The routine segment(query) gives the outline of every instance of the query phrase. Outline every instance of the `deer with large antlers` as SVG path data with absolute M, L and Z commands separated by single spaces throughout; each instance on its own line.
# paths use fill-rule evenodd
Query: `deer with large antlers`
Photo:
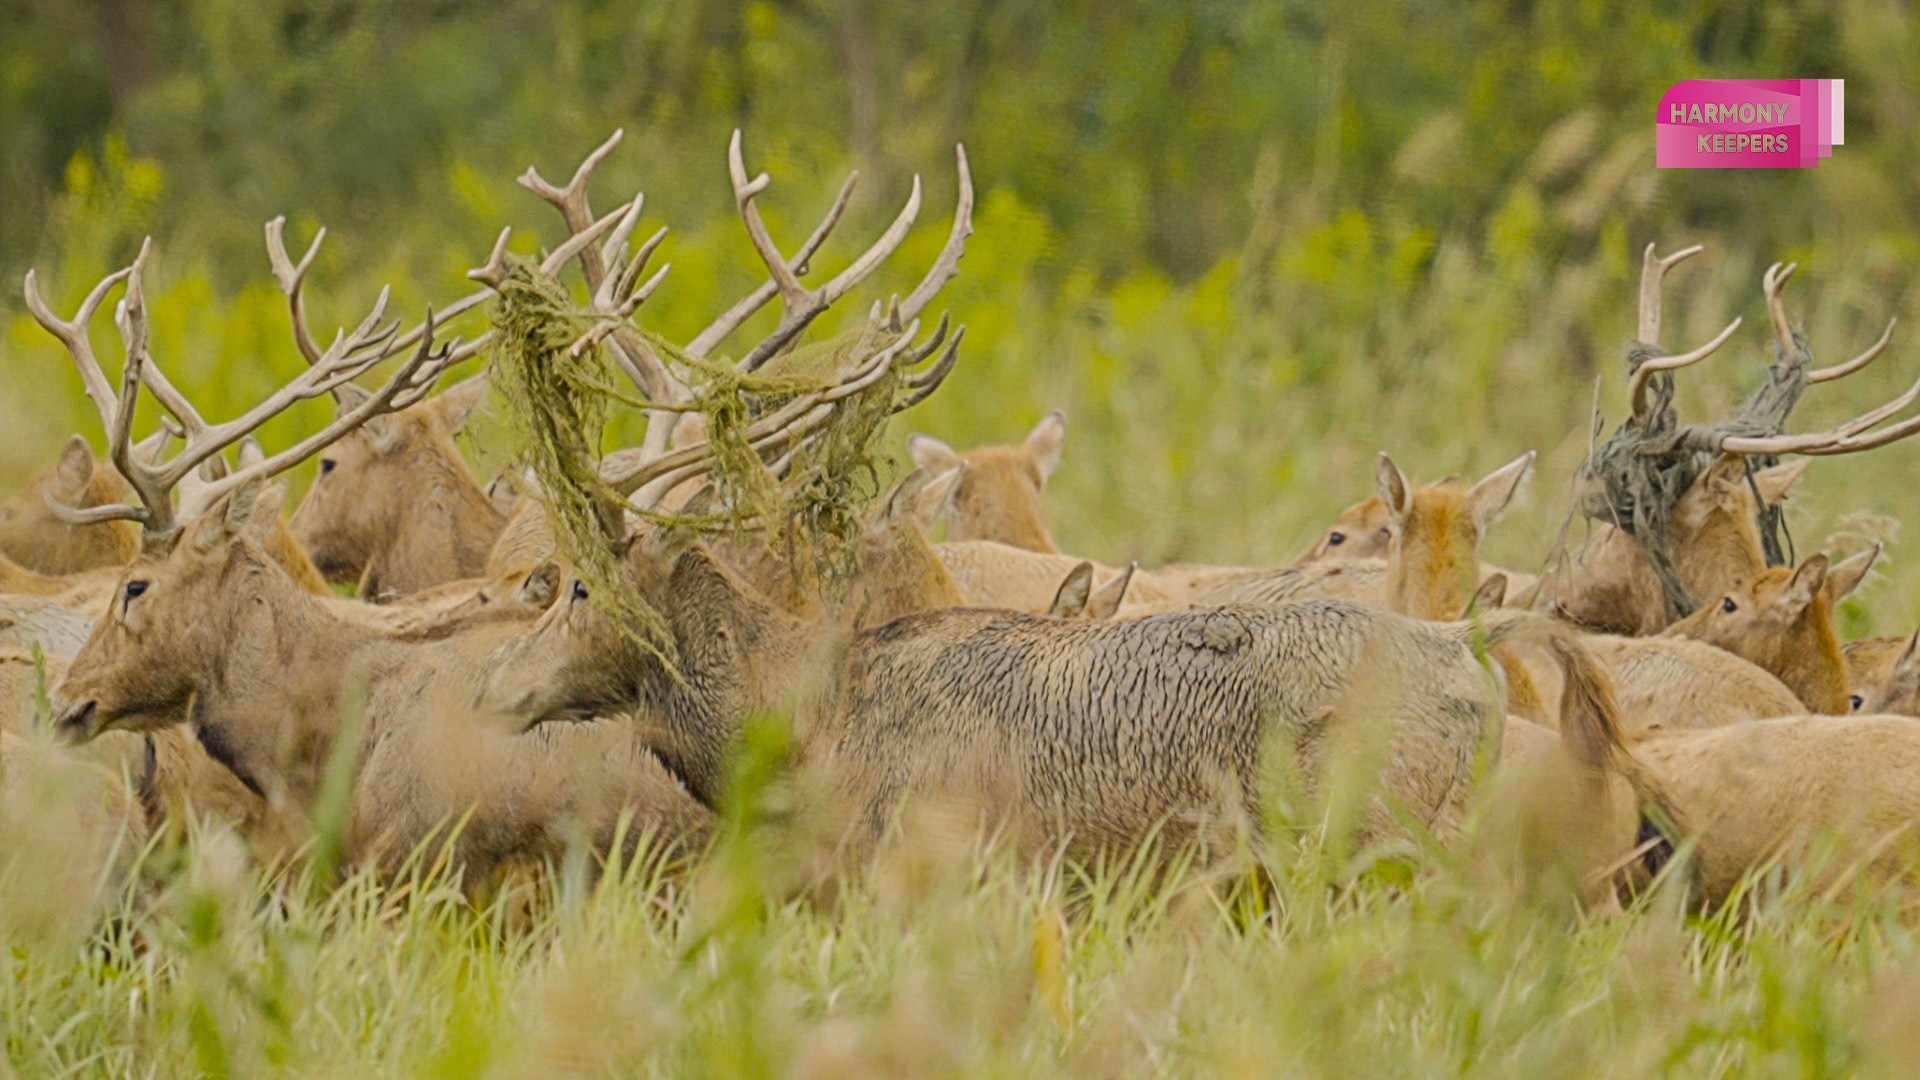
M 352 854 L 373 859 L 405 851 L 472 807 L 478 807 L 457 851 L 476 876 L 507 860 L 556 854 L 571 818 L 604 843 L 630 808 L 669 839 L 699 843 L 707 819 L 622 725 L 583 728 L 554 737 L 489 735 L 462 708 L 478 663 L 530 616 L 519 606 L 407 636 L 384 632 L 342 615 L 328 599 L 309 595 L 267 551 L 278 515 L 262 512 L 268 477 L 322 451 L 369 417 L 407 408 L 418 401 L 460 347 L 433 348 L 433 318 L 408 336 L 376 325 L 381 304 L 353 335 L 341 334 L 310 369 L 238 421 L 215 426 L 203 420 L 145 353 L 144 310 L 139 301 L 142 260 L 111 278 L 129 283 L 119 318 L 127 353 L 121 388 L 102 412 L 115 462 L 143 503 L 114 509 L 143 528 L 144 551 L 125 572 L 111 609 L 78 653 L 56 692 L 56 729 L 69 740 L 87 741 L 104 731 L 145 729 L 189 719 L 203 746 L 278 816 L 297 823 L 308 813 L 350 707 L 365 719 L 365 742 L 357 761 Z M 319 432 L 278 455 L 243 456 L 240 468 L 212 477 L 195 470 L 288 403 L 344 387 L 347 379 L 403 347 L 411 353 L 382 386 Z M 187 433 L 187 448 L 163 464 L 125 454 L 127 421 L 144 386 Z M 196 515 L 170 501 L 188 476 L 197 478 Z M 99 366 L 89 350 L 69 348 L 90 383 Z
M 1706 599 L 1714 599 L 1784 557 L 1773 537 L 1780 499 L 1805 465 L 1778 466 L 1780 455 L 1827 456 L 1871 449 L 1920 432 L 1920 418 L 1879 426 L 1920 397 L 1920 382 L 1897 398 L 1822 433 L 1784 434 L 1783 425 L 1805 388 L 1857 373 L 1881 354 L 1890 341 L 1894 323 L 1864 352 L 1840 364 L 1813 369 L 1804 338 L 1792 332 L 1780 294 L 1796 267 L 1775 264 L 1762 277 L 1776 359 L 1767 382 L 1743 403 L 1732 419 L 1712 424 L 1680 425 L 1672 409 L 1673 373 L 1712 356 L 1742 324 L 1737 317 L 1710 340 L 1681 354 L 1667 355 L 1660 347 L 1663 279 L 1674 266 L 1703 250 L 1698 245 L 1662 257 L 1650 244 L 1645 252 L 1639 294 L 1638 340 L 1630 351 L 1629 417 L 1582 471 L 1588 481 L 1581 510 L 1600 525 L 1582 549 L 1560 555 L 1544 574 L 1532 604 L 1594 629 L 1636 634 L 1656 632 Z

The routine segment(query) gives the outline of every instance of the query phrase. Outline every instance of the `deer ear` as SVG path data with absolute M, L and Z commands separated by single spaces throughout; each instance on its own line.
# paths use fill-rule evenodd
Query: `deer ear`
M 1504 606 L 1509 583 L 1507 576 L 1502 573 L 1494 573 L 1483 580 L 1470 599 L 1462 614 L 1462 618 L 1469 618 L 1499 609 Z
M 266 455 L 263 448 L 256 438 L 250 435 L 242 440 L 237 454 L 238 468 L 245 469 L 258 465 L 266 460 Z
M 1752 478 L 1764 502 L 1769 505 L 1788 497 L 1794 485 L 1799 481 L 1813 461 L 1811 457 L 1802 457 L 1755 473 Z
M 486 493 L 489 501 L 497 511 L 504 515 L 517 503 L 521 495 L 520 481 L 514 468 L 509 467 L 497 475 L 487 486 Z
M 961 458 L 948 444 L 932 436 L 920 433 L 912 433 L 907 440 L 907 447 L 910 457 L 918 467 L 935 474 L 955 468 L 960 464 Z
M 459 432 L 471 416 L 486 402 L 490 386 L 488 374 L 483 372 L 456 383 L 430 400 L 430 405 L 438 414 L 450 432 Z
M 54 492 L 62 501 L 71 505 L 78 504 L 92 480 L 95 468 L 95 460 L 84 438 L 75 433 L 64 445 L 53 475 Z
M 1392 522 L 1403 522 L 1412 512 L 1412 490 L 1407 478 L 1384 451 L 1378 455 L 1376 463 L 1376 483 L 1378 495 Z
M 915 519 L 923 529 L 930 528 L 945 514 L 951 510 L 966 473 L 966 465 L 962 462 L 951 469 L 929 481 L 920 490 L 913 501 Z
M 1890 676 L 1905 674 L 1913 671 L 1920 666 L 1920 629 L 1916 631 L 1910 638 L 1890 669 Z
M 1876 543 L 1869 548 L 1833 565 L 1827 575 L 1826 586 L 1830 600 L 1836 602 L 1844 598 L 1857 589 L 1881 554 L 1881 546 Z
M 401 432 L 399 421 L 390 414 L 370 416 L 362 423 L 361 428 L 372 440 L 376 451 L 386 455 L 399 447 Z M 359 386 L 349 383 L 337 387 L 334 391 L 338 415 L 345 415 L 364 405 L 373 395 Z
M 1503 512 L 1530 476 L 1537 452 L 1530 451 L 1485 477 L 1471 489 L 1468 496 L 1471 513 L 1476 526 L 1483 530 Z
M 920 494 L 929 483 L 930 473 L 926 468 L 916 468 L 899 481 L 888 494 L 878 513 L 869 523 L 869 529 L 877 535 L 912 511 Z
M 1036 466 L 1043 483 L 1056 469 L 1063 453 L 1066 419 L 1063 411 L 1055 410 L 1043 417 L 1029 433 L 1023 445 L 1023 454 Z
M 1097 620 L 1106 619 L 1116 614 L 1124 602 L 1127 591 L 1138 567 L 1136 560 L 1094 591 L 1087 604 L 1087 617 Z
M 278 523 L 281 508 L 284 504 L 287 490 L 287 482 L 283 479 L 273 479 L 262 484 L 257 500 L 252 508 L 247 520 L 245 531 L 248 538 L 263 544 L 268 540 Z
M 1697 483 L 1705 484 L 1707 489 L 1716 493 L 1736 491 L 1745 487 L 1747 475 L 1746 459 L 1738 454 L 1727 452 L 1717 457 Z
M 1782 595 L 1782 602 L 1796 612 L 1807 608 L 1824 588 L 1828 576 L 1829 560 L 1825 554 L 1816 554 L 1805 561 L 1794 573 Z
M 1091 562 L 1081 561 L 1069 571 L 1058 590 L 1046 614 L 1058 618 L 1076 618 L 1086 610 L 1090 596 L 1093 573 Z
M 216 503 L 194 523 L 195 547 L 201 551 L 209 551 L 250 535 L 255 509 L 259 505 L 266 482 L 256 477 L 247 480 L 225 497 L 224 506 Z

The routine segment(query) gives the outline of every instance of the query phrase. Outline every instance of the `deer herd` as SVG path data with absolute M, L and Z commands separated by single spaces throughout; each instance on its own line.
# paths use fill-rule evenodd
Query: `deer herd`
M 1757 521 L 1796 487 L 1812 457 L 1870 449 L 1920 430 L 1920 421 L 1889 422 L 1920 388 L 1825 433 L 1736 432 L 1716 442 L 1660 524 L 1690 611 L 1676 609 L 1631 522 L 1602 524 L 1534 576 L 1481 563 L 1479 545 L 1533 471 L 1531 451 L 1477 480 L 1418 483 L 1382 453 L 1373 496 L 1342 513 L 1304 555 L 1283 566 L 1111 566 L 1061 553 L 1046 524 L 1045 483 L 1066 460 L 1066 416 L 1049 412 L 1020 444 L 959 450 L 923 433 L 907 440 L 915 470 L 873 503 L 832 576 L 745 526 L 702 532 L 674 515 L 727 489 L 690 365 L 711 363 L 749 318 L 778 299 L 777 325 L 732 366 L 748 374 L 792 351 L 812 323 L 895 254 L 920 211 L 920 184 L 882 235 L 828 282 L 802 283 L 845 208 L 852 182 L 791 258 L 768 233 L 736 132 L 727 160 L 737 208 L 767 279 L 683 345 L 642 332 L 636 313 L 665 273 L 645 274 L 665 230 L 635 245 L 640 198 L 597 217 L 587 187 L 618 132 L 560 186 L 529 170 L 520 182 L 561 211 L 568 237 L 535 265 L 514 262 L 503 231 L 472 291 L 404 330 L 381 293 L 362 322 L 325 343 L 309 330 L 303 290 L 322 237 L 296 263 L 273 221 L 266 242 L 305 370 L 233 420 L 208 421 L 150 352 L 143 280 L 149 248 L 59 316 L 27 274 L 27 308 L 68 352 L 103 427 L 104 459 L 77 434 L 45 474 L 0 511 L 0 744 L 9 813 L 30 813 L 26 792 L 61 790 L 73 849 L 95 852 L 106 881 L 150 838 L 228 829 L 265 865 L 290 865 L 308 852 L 328 785 L 349 782 L 348 862 L 395 875 L 420 844 L 443 841 L 472 886 L 582 843 L 699 857 L 727 795 L 744 733 L 761 716 L 791 716 L 790 767 L 833 812 L 853 850 L 914 840 L 904 805 L 930 799 L 961 805 L 1032 846 L 1090 858 L 1152 843 L 1205 845 L 1266 826 L 1277 751 L 1312 793 L 1353 755 L 1369 759 L 1362 839 L 1426 832 L 1447 843 L 1505 775 L 1569 776 L 1551 789 L 1584 824 L 1564 841 L 1603 891 L 1645 882 L 1683 849 L 1691 889 L 1713 903 L 1754 869 L 1802 858 L 1815 836 L 1838 837 L 1873 870 L 1888 870 L 1920 803 L 1920 636 L 1840 643 L 1834 607 L 1864 579 L 1880 551 L 1771 566 Z M 434 388 L 501 333 L 442 344 L 438 329 L 528 274 L 554 279 L 577 264 L 584 286 L 567 356 L 604 348 L 646 421 L 642 442 L 578 463 L 621 501 L 592 535 L 599 576 L 559 539 L 542 486 L 516 467 L 483 484 L 455 439 L 489 399 L 491 370 Z M 952 231 L 910 294 L 873 305 L 829 379 L 785 394 L 745 391 L 740 443 L 779 489 L 818 481 L 792 464 L 850 403 L 883 395 L 891 413 L 925 400 L 953 370 L 963 330 L 919 320 L 956 271 L 971 229 L 972 182 L 961 150 Z M 1675 370 L 1705 360 L 1739 325 L 1680 356 L 1658 349 L 1662 277 L 1696 248 L 1660 259 L 1649 246 L 1643 273 L 1632 416 L 1651 423 Z M 252 434 L 296 402 L 330 398 L 335 418 L 316 433 L 271 453 Z M 94 354 L 90 325 L 115 289 L 119 379 Z M 1779 266 L 1764 284 L 1779 356 L 1805 352 L 1782 308 Z M 315 477 L 289 518 L 281 475 L 311 459 Z M 1851 362 L 1803 373 L 1814 386 L 1861 369 L 1885 339 Z M 617 617 L 624 603 L 658 614 L 653 640 Z M 161 426 L 136 440 L 135 405 L 146 396 Z

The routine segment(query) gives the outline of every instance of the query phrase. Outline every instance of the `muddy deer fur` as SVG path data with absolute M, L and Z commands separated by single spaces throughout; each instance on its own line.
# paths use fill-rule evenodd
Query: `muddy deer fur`
M 1291 745 L 1312 775 L 1332 738 L 1349 736 L 1348 725 L 1375 722 L 1390 754 L 1383 794 L 1429 824 L 1451 822 L 1466 794 L 1476 749 L 1497 707 L 1460 631 L 1361 606 L 1323 602 L 1286 609 L 1224 609 L 1103 622 L 1064 621 L 1006 611 L 951 609 L 910 616 L 854 637 L 835 667 L 838 678 L 805 708 L 804 755 L 831 768 L 858 808 L 856 820 L 870 837 L 907 793 L 942 787 L 1007 808 L 1048 834 L 1090 849 L 1137 841 L 1159 823 L 1191 833 L 1201 817 L 1238 817 L 1252 810 L 1256 758 L 1269 735 Z M 652 723 L 659 753 L 705 802 L 719 799 L 725 763 L 745 713 L 789 702 L 821 663 L 817 632 L 756 596 L 706 551 L 693 547 L 664 568 L 636 542 L 627 556 L 637 582 L 673 625 L 681 678 L 671 678 L 579 595 L 554 606 L 528 636 L 503 651 L 481 697 L 487 707 L 539 722 L 632 708 Z M 1383 805 L 1371 818 L 1375 830 L 1388 828 Z

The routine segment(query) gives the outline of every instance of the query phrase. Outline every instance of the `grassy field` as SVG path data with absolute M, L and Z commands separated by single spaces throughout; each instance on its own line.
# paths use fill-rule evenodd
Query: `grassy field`
M 458 297 L 503 222 L 526 253 L 559 237 L 552 211 L 511 182 L 530 163 L 558 177 L 617 125 L 631 128 L 596 204 L 652 193 L 640 234 L 668 224 L 671 275 L 641 321 L 682 341 L 754 283 L 752 253 L 725 197 L 725 134 L 741 124 L 774 234 L 792 245 L 855 164 L 869 177 L 815 278 L 837 271 L 922 176 L 927 208 L 902 252 L 856 306 L 911 284 L 946 236 L 954 138 L 968 140 L 980 199 L 962 275 L 942 297 L 969 334 L 954 377 L 886 435 L 897 473 L 908 431 L 927 430 L 960 447 L 1017 439 L 1051 408 L 1070 417 L 1064 461 L 1045 494 L 1062 548 L 1103 561 L 1285 563 L 1372 484 L 1374 454 L 1385 449 L 1416 479 L 1481 474 L 1535 448 L 1537 480 L 1487 537 L 1488 560 L 1533 570 L 1560 535 L 1594 407 L 1619 421 L 1641 248 L 1708 247 L 1669 279 L 1665 343 L 1702 341 L 1736 314 L 1746 323 L 1727 349 L 1679 378 L 1683 418 L 1720 417 L 1758 381 L 1768 342 L 1760 274 L 1775 259 L 1800 263 L 1787 302 L 1822 365 L 1853 355 L 1898 316 L 1895 344 L 1872 369 L 1807 394 L 1792 429 L 1822 428 L 1896 395 L 1920 375 L 1920 198 L 1910 136 L 1920 109 L 1920 19 L 1879 0 L 1652 6 L 1628 13 L 1574 0 L 1536 5 L 1195 5 L 1065 5 L 661 3 L 625 20 L 608 5 L 505 2 L 494 22 L 455 4 L 416 19 L 406 4 L 182 1 L 138 89 L 107 84 L 112 52 L 72 42 L 97 5 L 0 7 L 0 478 L 5 494 L 49 466 L 72 431 L 105 443 L 70 362 L 20 305 L 16 276 L 31 266 L 60 310 L 156 235 L 148 292 L 156 358 L 212 419 L 235 415 L 302 368 L 258 238 L 262 220 L 285 212 L 294 248 L 331 227 L 309 287 L 316 325 L 354 324 L 383 283 L 408 316 Z M 1908 894 L 1772 880 L 1715 913 L 1692 910 L 1671 881 L 1623 908 L 1575 903 L 1538 805 L 1493 799 L 1462 842 L 1352 851 L 1341 807 L 1274 808 L 1267 839 L 1209 865 L 1056 867 L 937 818 L 913 819 L 881 859 L 825 880 L 818 828 L 789 820 L 768 747 L 754 745 L 716 850 L 681 875 L 570 863 L 475 908 L 430 848 L 404 887 L 253 868 L 224 836 L 146 853 L 135 877 L 99 890 L 54 812 L 0 819 L 0 1077 L 129 1076 L 1911 1076 L 1920 1073 L 1920 946 Z M 1660 89 L 1685 75 L 1847 76 L 1851 141 L 1814 172 L 1722 178 L 1654 170 L 1650 116 Z M 1799 556 L 1889 542 L 1889 557 L 1841 611 L 1842 637 L 1911 632 L 1920 621 L 1920 566 L 1901 534 L 1920 486 L 1920 441 L 1814 464 L 1787 518 Z M 865 24 L 881 45 L 877 82 L 904 88 L 870 146 L 837 77 Z M 498 415 L 476 421 L 465 447 L 483 474 L 505 466 Z M 262 432 L 274 450 L 327 422 L 323 402 L 297 408 Z M 118 359 L 105 316 L 94 340 Z

